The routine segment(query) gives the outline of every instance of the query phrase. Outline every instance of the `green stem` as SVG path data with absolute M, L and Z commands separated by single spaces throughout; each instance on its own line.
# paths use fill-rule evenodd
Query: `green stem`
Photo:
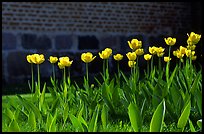
M 104 82 L 105 80 L 105 62 L 106 62 L 104 58 L 103 63 L 103 72 Z
M 63 74 L 64 78 L 63 80 L 65 81 L 63 81 L 64 85 L 65 88 L 66 80 L 66 71 L 64 66 L 64 76 Z
M 119 65 L 119 61 L 117 61 L 117 66 L 118 74 L 118 78 L 120 78 L 120 70 Z
M 161 72 L 161 57 L 159 57 L 159 72 Z
M 37 64 L 38 76 L 38 92 L 40 96 L 40 71 L 39 64 Z
M 33 69 L 33 64 L 31 62 L 31 73 L 32 77 L 31 75 L 32 79 L 32 82 L 31 85 L 32 83 L 31 87 L 31 91 L 33 94 L 34 88 L 34 82 Z
M 88 72 L 88 63 L 86 63 L 86 71 L 87 83 L 87 87 L 89 85 Z
M 109 68 L 108 63 L 108 59 L 106 59 L 106 68 L 107 74 L 105 78 L 106 78 L 107 81 L 109 78 L 109 70 L 108 66 Z
M 55 71 L 54 64 L 52 64 L 53 74 L 53 79 L 55 82 Z
M 147 78 L 149 78 L 149 61 L 147 61 Z
M 151 64 L 151 72 L 153 69 L 153 61 L 154 55 L 152 55 Z

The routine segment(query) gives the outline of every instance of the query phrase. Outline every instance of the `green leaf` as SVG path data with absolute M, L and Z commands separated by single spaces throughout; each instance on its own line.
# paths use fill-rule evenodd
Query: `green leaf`
M 47 115 L 46 124 L 46 131 L 49 132 L 49 128 L 53 118 L 51 114 L 52 113 L 48 113 Z
M 29 114 L 28 118 L 28 122 L 31 127 L 35 132 L 36 129 L 36 120 L 35 115 L 33 111 L 32 110 Z
M 130 103 L 128 107 L 128 113 L 132 128 L 133 128 L 134 132 L 139 132 L 140 130 L 141 118 L 140 111 L 138 109 L 137 105 L 132 103 Z
M 68 105 L 66 103 L 64 108 L 63 115 L 63 119 L 64 123 L 65 123 L 68 117 L 69 109 Z
M 199 90 L 198 89 L 195 95 L 196 100 L 199 112 L 202 117 L 202 92 Z
M 176 73 L 178 69 L 178 68 L 177 64 L 176 66 L 168 81 L 167 80 L 168 90 L 173 80 Z
M 108 110 L 106 105 L 103 105 L 103 107 L 101 113 L 101 120 L 103 128 L 104 129 L 106 129 L 107 124 L 108 120 Z
M 78 119 L 79 118 L 76 118 L 73 114 L 69 114 L 69 116 L 73 126 L 74 126 L 76 131 L 81 132 L 85 131 L 84 130 L 81 123 Z
M 188 122 L 189 120 L 189 124 L 191 132 L 196 132 L 192 122 L 189 118 Z
M 56 109 L 56 111 L 55 114 L 51 121 L 49 128 L 49 132 L 56 132 L 57 126 L 56 125 L 56 121 L 58 113 Z
M 201 79 L 201 73 L 199 73 L 195 79 L 190 89 L 190 91 L 193 95 L 195 91 L 198 86 L 198 83 Z
M 179 128 L 183 130 L 186 125 L 188 119 L 190 114 L 191 102 L 189 101 L 187 105 L 185 107 L 178 121 L 177 126 Z
M 197 121 L 197 124 L 201 130 L 202 128 L 202 119 L 201 119 Z
M 93 113 L 91 120 L 89 124 L 88 132 L 96 132 L 97 130 L 97 123 L 99 111 L 99 106 L 97 105 L 94 112 Z
M 17 95 L 17 96 L 22 104 L 23 104 L 28 111 L 33 111 L 35 115 L 35 116 L 40 122 L 42 119 L 42 117 L 40 112 L 38 108 L 31 102 L 23 98 L 19 95 Z
M 40 96 L 39 108 L 40 112 L 43 105 L 45 96 L 46 84 L 45 82 L 42 93 Z
M 14 119 L 14 115 L 12 111 L 8 108 L 7 107 L 5 114 L 11 119 L 9 120 L 13 120 Z
M 17 120 L 12 120 L 9 126 L 9 132 L 20 132 L 20 128 L 17 122 L 15 121 Z
M 155 111 L 151 120 L 150 127 L 150 132 L 161 132 L 162 128 L 162 124 L 164 120 L 166 106 L 165 105 L 165 101 L 163 100 L 157 107 Z

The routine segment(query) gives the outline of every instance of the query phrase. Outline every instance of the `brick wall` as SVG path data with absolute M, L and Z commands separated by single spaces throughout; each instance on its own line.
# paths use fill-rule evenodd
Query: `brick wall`
M 30 78 L 30 70 L 29 65 L 26 60 L 26 55 L 32 53 L 44 53 L 47 60 L 48 59 L 50 55 L 62 56 L 67 55 L 74 59 L 72 76 L 84 74 L 84 67 L 80 59 L 81 52 L 90 51 L 96 54 L 106 47 L 111 47 L 116 52 L 126 53 L 129 49 L 127 42 L 127 40 L 134 38 L 142 39 L 145 50 L 150 44 L 156 44 L 160 45 L 164 44 L 163 37 L 175 35 L 176 36 L 181 37 L 180 40 L 186 40 L 185 34 L 192 31 L 192 7 L 191 3 L 177 2 L 2 2 L 2 59 L 2 70 L 3 80 L 10 83 L 23 82 Z M 47 61 L 41 66 L 42 77 L 50 76 L 51 72 L 50 65 Z M 96 68 L 99 63 L 93 63 L 91 68 Z M 93 69 L 92 72 L 98 72 Z M 99 58 L 97 62 L 101 62 Z M 198 18 L 202 16 L 201 14 Z

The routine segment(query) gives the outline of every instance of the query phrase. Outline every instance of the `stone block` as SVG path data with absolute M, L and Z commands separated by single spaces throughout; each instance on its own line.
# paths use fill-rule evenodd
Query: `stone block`
M 26 76 L 31 74 L 31 70 L 30 65 L 27 61 L 26 59 L 27 53 L 23 52 L 19 52 L 20 51 L 16 52 L 11 52 L 8 54 L 7 61 L 7 67 L 9 76 L 15 76 L 13 77 L 22 75 Z
M 118 42 L 118 36 L 102 36 L 100 39 L 100 48 L 107 48 L 107 47 L 111 48 L 115 50 L 119 50 L 121 48 L 119 47 L 120 45 Z
M 71 48 L 73 44 L 72 37 L 71 35 L 57 35 L 55 38 L 55 47 L 57 50 L 70 49 Z
M 2 49 L 5 50 L 16 49 L 17 41 L 16 36 L 14 34 L 10 33 L 2 33 Z
M 35 34 L 23 34 L 21 37 L 21 39 L 22 47 L 26 49 L 41 49 L 46 50 L 51 48 L 52 47 L 51 44 L 51 40 L 48 36 L 44 35 L 40 35 L 38 36 Z
M 92 49 L 99 49 L 99 40 L 94 36 L 79 36 L 78 39 L 78 48 L 79 50 Z

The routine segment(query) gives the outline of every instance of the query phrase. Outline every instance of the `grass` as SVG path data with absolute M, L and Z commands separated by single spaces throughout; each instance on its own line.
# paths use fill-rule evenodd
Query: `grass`
M 99 120 L 97 125 L 98 127 L 98 132 L 133 132 L 133 130 L 129 121 L 127 117 L 121 114 L 122 115 L 116 115 L 110 118 L 106 128 L 105 129 L 103 128 L 100 120 Z M 71 132 L 75 131 L 75 129 L 71 124 L 70 120 L 69 119 L 63 128 L 63 123 L 59 120 L 58 119 L 56 124 L 58 133 L 59 132 Z M 142 132 L 148 132 L 149 130 L 149 124 L 151 119 L 152 111 L 146 111 L 146 115 L 147 115 L 143 125 L 141 129 Z M 175 122 L 171 122 L 168 124 L 163 124 L 163 132 L 177 132 L 176 124 Z M 13 95 L 5 95 L 7 96 L 2 96 L 2 112 L 8 105 L 8 98 L 15 100 L 13 101 L 18 101 L 17 96 Z M 21 122 L 19 124 L 20 127 L 22 132 L 28 132 L 32 131 L 29 125 L 27 125 L 27 119 L 20 118 Z M 5 118 L 7 117 L 2 116 L 2 130 L 3 132 L 7 132 L 8 130 L 8 126 L 5 125 L 8 123 L 5 123 L 7 119 Z M 35 131 L 39 132 L 46 132 L 44 124 L 41 126 Z M 47 102 L 51 98 L 51 94 L 50 93 L 46 93 L 45 95 Z M 30 98 L 30 94 L 21 94 L 21 95 L 23 98 L 28 99 Z M 190 131 L 189 130 L 189 127 L 187 127 L 185 131 L 186 132 Z M 166 119 L 164 120 L 169 120 L 167 119 Z

